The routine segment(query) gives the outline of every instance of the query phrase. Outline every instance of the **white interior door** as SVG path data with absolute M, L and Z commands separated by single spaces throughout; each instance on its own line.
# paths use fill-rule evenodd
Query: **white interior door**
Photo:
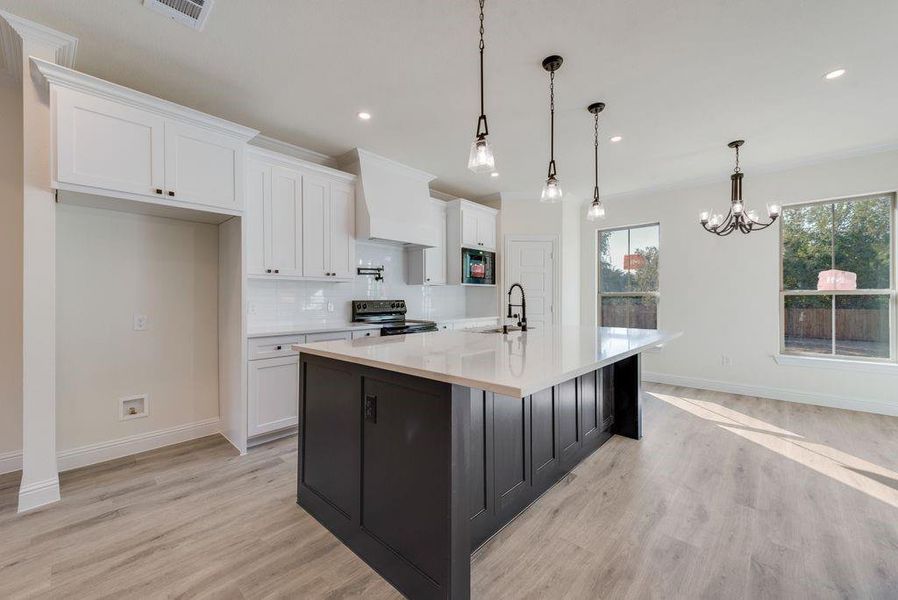
M 554 276 L 555 272 L 554 257 L 554 244 L 553 240 L 531 239 L 512 239 L 507 242 L 506 263 L 506 289 L 514 283 L 520 283 L 523 287 L 526 295 L 528 327 L 539 329 L 550 326 L 554 321 Z M 512 302 L 519 303 L 519 293 L 516 289 L 512 295 Z

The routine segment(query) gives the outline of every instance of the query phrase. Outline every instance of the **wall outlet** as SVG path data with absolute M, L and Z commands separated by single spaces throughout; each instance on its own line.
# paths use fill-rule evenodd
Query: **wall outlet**
M 733 361 L 731 356 L 724 354 L 723 353 L 720 357 L 720 365 L 723 367 L 729 367 L 733 366 Z
M 140 314 L 133 314 L 133 331 L 144 331 L 148 329 L 148 316 Z
M 334 312 L 334 305 L 332 302 L 328 302 L 327 305 L 327 311 L 330 312 Z
M 256 304 L 252 302 L 248 304 L 248 314 L 253 315 L 255 315 L 257 311 L 257 307 Z

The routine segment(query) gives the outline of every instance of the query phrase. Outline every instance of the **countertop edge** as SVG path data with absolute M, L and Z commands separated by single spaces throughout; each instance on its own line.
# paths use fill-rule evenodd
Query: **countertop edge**
M 389 363 L 362 357 L 349 357 L 338 352 L 333 352 L 323 348 L 311 347 L 306 344 L 295 344 L 291 346 L 294 351 L 375 368 L 447 383 L 489 391 L 502 395 L 518 398 L 523 398 L 550 387 L 642 352 L 647 349 L 665 344 L 681 336 L 682 332 L 668 334 L 662 339 L 638 346 L 610 357 L 548 377 L 537 384 L 523 388 L 510 386 L 479 380 L 475 380 L 455 375 Z

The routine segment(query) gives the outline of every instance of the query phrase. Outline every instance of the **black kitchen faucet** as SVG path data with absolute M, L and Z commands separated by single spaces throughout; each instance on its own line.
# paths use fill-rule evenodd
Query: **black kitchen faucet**
M 508 313 L 507 318 L 518 318 L 517 326 L 520 327 L 522 331 L 527 331 L 526 302 L 524 290 L 520 283 L 513 283 L 508 290 Z M 520 288 L 521 304 L 512 304 L 511 301 L 512 292 L 515 287 Z M 512 309 L 514 307 L 521 307 L 521 315 L 513 314 Z

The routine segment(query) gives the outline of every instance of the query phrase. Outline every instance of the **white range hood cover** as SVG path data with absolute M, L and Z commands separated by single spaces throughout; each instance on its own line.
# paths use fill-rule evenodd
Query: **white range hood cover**
M 429 200 L 430 196 L 429 184 L 436 176 L 409 167 L 367 151 L 357 148 L 341 158 L 340 163 L 343 168 L 358 175 L 356 198 L 356 233 L 358 237 L 426 247 L 432 247 L 438 237 L 430 218 Z

